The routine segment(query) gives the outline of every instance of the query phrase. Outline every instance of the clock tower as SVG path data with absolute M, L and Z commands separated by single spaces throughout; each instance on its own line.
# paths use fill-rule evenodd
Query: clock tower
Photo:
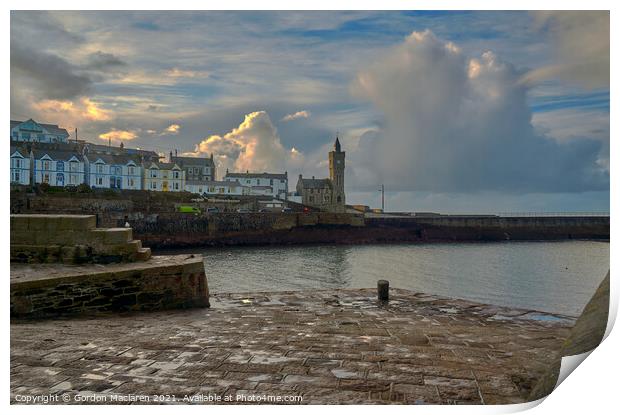
M 335 211 L 340 212 L 344 212 L 345 210 L 344 173 L 345 165 L 345 152 L 341 150 L 341 146 L 338 137 L 336 137 L 333 151 L 329 152 L 329 168 L 330 178 L 333 188 L 332 199 L 331 203 Z

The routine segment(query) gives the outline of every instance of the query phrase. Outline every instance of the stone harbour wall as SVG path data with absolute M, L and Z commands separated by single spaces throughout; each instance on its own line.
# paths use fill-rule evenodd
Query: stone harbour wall
M 123 264 L 71 266 L 44 264 L 25 265 L 21 264 L 13 264 L 11 268 L 10 309 L 12 318 L 38 318 L 66 314 L 91 313 L 113 311 L 147 311 L 182 308 L 209 307 L 209 291 L 201 256 L 197 255 L 154 256 L 148 262 Z

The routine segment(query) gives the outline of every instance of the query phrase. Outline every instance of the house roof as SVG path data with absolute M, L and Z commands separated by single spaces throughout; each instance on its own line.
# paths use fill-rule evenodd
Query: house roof
M 83 161 L 83 157 L 79 152 L 67 149 L 59 149 L 57 148 L 53 149 L 37 148 L 33 148 L 32 151 L 34 159 L 40 159 L 46 155 L 48 155 L 52 160 L 61 161 L 67 161 L 74 157 L 79 161 Z
M 15 152 L 19 152 L 23 157 L 28 157 L 29 153 L 29 152 L 26 147 L 11 145 L 10 148 L 10 153 L 12 156 Z
M 269 173 L 265 172 L 261 173 L 252 173 L 248 172 L 244 173 L 227 172 L 225 177 L 238 178 L 263 178 L 274 179 L 287 180 L 287 173 L 282 174 L 278 173 Z
M 139 160 L 137 156 L 133 155 L 121 154 L 115 155 L 100 153 L 89 153 L 85 155 L 89 162 L 95 163 L 99 158 L 107 164 L 114 165 L 125 165 L 131 162 L 139 166 Z
M 142 156 L 147 159 L 159 160 L 160 156 L 155 152 L 150 150 L 146 150 L 127 148 L 116 147 L 106 145 L 98 144 L 88 142 L 84 144 L 88 149 L 89 153 L 105 154 L 118 155 L 131 155 Z
M 171 160 L 176 163 L 181 167 L 190 166 L 213 167 L 215 162 L 210 158 L 186 157 L 176 156 L 172 156 Z
M 68 137 L 69 135 L 66 129 L 59 127 L 58 125 L 52 124 L 39 123 L 31 119 L 30 120 L 24 121 L 10 120 L 10 128 L 11 130 L 17 126 L 28 121 L 32 121 L 44 128 L 48 133 L 56 135 L 63 135 Z
M 313 179 L 315 178 L 309 179 L 301 178 L 299 179 L 303 188 L 308 189 L 315 188 L 313 189 L 320 188 L 324 188 L 328 187 L 331 188 L 332 186 L 331 180 L 326 178 L 322 179 Z

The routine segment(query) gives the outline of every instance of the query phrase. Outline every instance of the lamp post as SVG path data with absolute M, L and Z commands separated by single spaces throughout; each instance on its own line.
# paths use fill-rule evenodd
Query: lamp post
M 377 190 L 381 192 L 381 199 L 382 213 L 386 212 L 385 211 L 384 200 L 384 184 L 382 184 L 381 183 L 380 188 L 381 189 Z

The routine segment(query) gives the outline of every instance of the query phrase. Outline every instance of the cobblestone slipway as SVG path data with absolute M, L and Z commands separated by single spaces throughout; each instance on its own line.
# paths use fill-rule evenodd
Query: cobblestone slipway
M 394 289 L 388 306 L 377 303 L 375 290 L 353 290 L 211 295 L 212 308 L 30 321 L 13 321 L 11 325 L 11 402 L 23 402 L 23 396 L 47 395 L 68 397 L 83 396 L 174 395 L 177 401 L 194 396 L 301 396 L 305 404 L 403 403 L 450 404 L 503 404 L 524 402 L 536 381 L 550 364 L 575 321 L 571 318 L 524 310 L 516 310 Z

